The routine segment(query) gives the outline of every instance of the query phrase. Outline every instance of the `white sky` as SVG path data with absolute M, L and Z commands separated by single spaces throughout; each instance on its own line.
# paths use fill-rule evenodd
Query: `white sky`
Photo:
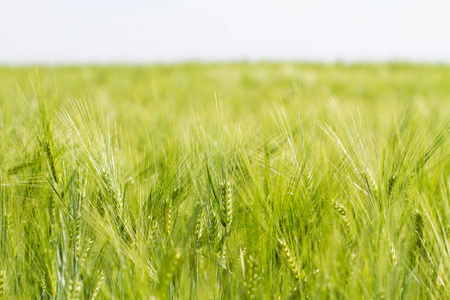
M 434 0 L 423 1 L 389 0 L 372 1 L 366 0 L 275 0 L 186 0 L 0 0 L 0 64 L 33 63 L 115 63 L 170 62 L 188 60 L 252 60 L 353 61 L 363 60 L 368 61 L 400 60 L 405 61 L 450 62 L 450 1 Z

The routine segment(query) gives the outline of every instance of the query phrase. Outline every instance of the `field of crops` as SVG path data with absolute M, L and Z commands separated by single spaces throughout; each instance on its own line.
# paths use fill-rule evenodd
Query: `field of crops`
M 328 65 L 271 63 L 187 64 L 167 66 L 101 66 L 38 68 L 0 67 L 0 298 L 13 299 L 443 299 L 450 297 L 450 122 L 450 67 L 397 64 L 383 65 Z

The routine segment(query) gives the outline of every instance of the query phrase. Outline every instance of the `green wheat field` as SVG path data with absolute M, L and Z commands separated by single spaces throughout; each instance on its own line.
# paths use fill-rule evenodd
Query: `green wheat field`
M 450 66 L 397 64 L 369 65 L 270 63 L 199 64 L 187 63 L 175 65 L 131 66 L 22 67 L 0 67 L 0 298 L 7 299 L 445 299 L 450 297 L 450 78 Z

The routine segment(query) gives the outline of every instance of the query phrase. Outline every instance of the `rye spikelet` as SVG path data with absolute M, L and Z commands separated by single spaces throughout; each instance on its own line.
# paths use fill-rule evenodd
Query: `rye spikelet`
M 4 230 L 5 237 L 4 235 L 5 242 L 9 240 L 12 235 L 12 226 L 11 222 L 12 222 L 11 214 L 9 213 L 5 213 L 4 216 L 4 228 L 7 230 Z
M 42 295 L 46 295 L 47 291 L 46 282 L 45 284 L 45 279 L 41 279 L 39 283 L 42 290 Z M 1 296 L 0 298 L 1 300 Z
M 203 209 L 201 209 L 201 211 L 198 217 L 196 227 L 195 229 L 196 239 L 197 244 L 199 244 L 203 236 L 203 234 L 205 227 L 204 222 L 205 224 L 205 216 L 206 218 L 205 210 Z
M 343 205 L 342 205 L 338 202 L 336 200 L 332 200 L 333 206 L 335 210 L 341 217 L 343 221 L 352 240 L 356 239 L 355 238 L 355 233 L 351 224 L 347 216 L 346 211 Z
M 226 269 L 227 267 L 227 244 L 226 239 L 223 243 L 221 251 L 219 257 L 219 263 L 222 267 Z
M 76 300 L 80 299 L 80 296 L 82 288 L 82 281 L 81 281 L 77 279 L 75 281 L 71 280 L 69 281 L 67 295 L 67 299 L 70 300 Z
M 80 263 L 83 265 L 84 265 L 89 254 L 93 244 L 93 240 L 91 237 L 88 241 Z
M 102 272 L 98 272 L 99 274 L 97 283 L 94 290 L 92 294 L 91 300 L 95 300 L 99 293 L 102 285 L 104 281 L 105 278 L 104 271 L 100 271 Z
M 81 223 L 80 218 L 77 218 L 75 222 L 74 231 L 73 233 L 75 242 L 75 252 L 77 260 L 80 258 L 81 254 Z
M 53 144 L 50 138 L 51 137 L 46 136 L 44 139 L 43 144 L 42 143 L 43 150 L 47 158 L 47 160 L 49 164 L 52 177 L 55 183 L 59 183 L 59 179 L 56 168 L 56 164 L 54 154 L 53 148 Z
M 390 248 L 390 252 L 389 259 L 390 263 L 392 266 L 396 266 L 397 264 L 397 257 L 395 248 L 393 243 L 392 243 L 389 238 L 388 240 Z
M 278 242 L 282 255 L 285 259 L 284 258 L 285 263 L 289 270 L 298 282 L 302 281 L 301 280 L 301 274 L 299 268 L 298 269 L 299 264 L 292 252 L 290 250 L 287 244 L 283 239 L 279 239 Z
M 3 298 L 5 294 L 6 287 L 5 278 L 5 273 L 2 269 L 2 271 L 0 271 L 0 299 L 4 299 Z
M 248 299 L 257 299 L 258 283 L 260 279 L 258 269 L 258 265 L 255 259 L 250 255 L 246 255 L 245 248 L 241 250 L 241 263 L 243 275 L 244 283 L 243 282 L 245 293 Z
M 423 217 L 420 211 L 416 210 L 414 214 L 414 253 L 418 253 L 422 251 L 423 241 L 423 228 L 424 224 Z
M 109 175 L 105 168 L 102 168 L 101 173 L 102 180 L 104 185 L 104 193 L 109 196 L 112 202 L 113 208 L 118 215 L 120 216 L 122 213 L 123 206 L 122 200 L 119 193 L 116 191 Z
M 389 200 L 391 198 L 394 187 L 395 181 L 396 183 L 397 177 L 394 175 L 390 177 L 388 183 L 388 196 Z
M 208 243 L 213 250 L 215 246 L 218 238 L 218 230 L 217 214 L 213 212 L 211 215 L 210 219 L 209 217 L 208 228 Z
M 46 292 L 51 294 L 52 297 L 56 296 L 58 276 L 57 272 L 52 272 L 51 266 L 50 265 L 46 263 L 45 266 L 45 271 L 43 281 L 42 283 L 45 288 Z
M 169 200 L 171 199 L 167 199 L 165 205 L 165 226 L 166 232 L 169 236 L 171 234 L 173 227 L 173 210 L 172 201 Z
M 227 231 L 229 231 L 230 230 L 233 219 L 233 199 L 231 183 L 229 180 L 226 184 L 222 183 L 220 184 L 222 193 L 221 209 L 225 216 L 225 223 Z
M 364 176 L 366 183 L 365 183 L 370 190 L 373 195 L 376 195 L 378 188 L 375 180 L 374 179 L 370 170 L 367 166 L 366 168 L 366 171 L 364 175 Z
M 220 190 L 220 196 L 221 200 L 220 203 L 220 208 L 221 212 L 226 212 L 225 202 L 226 196 L 227 188 L 224 182 L 220 182 L 219 184 Z
M 313 181 L 312 180 L 312 176 L 310 172 L 306 173 L 308 174 L 305 173 L 304 179 L 306 187 L 307 192 L 311 195 L 313 193 L 314 189 Z
M 152 243 L 158 242 L 157 241 L 157 237 L 160 236 L 160 228 L 159 224 L 157 220 L 153 220 L 151 223 L 151 228 L 149 231 L 149 238 Z
M 232 191 L 231 186 L 229 181 L 228 183 L 227 193 L 226 202 L 226 219 L 227 229 L 230 230 L 232 224 L 233 218 L 233 204 Z
M 164 289 L 168 287 L 173 280 L 176 274 L 178 267 L 180 264 L 182 255 L 181 254 L 181 250 L 179 249 L 175 249 L 171 255 L 163 268 L 163 270 L 160 275 L 160 279 L 159 281 L 160 285 L 160 289 Z

